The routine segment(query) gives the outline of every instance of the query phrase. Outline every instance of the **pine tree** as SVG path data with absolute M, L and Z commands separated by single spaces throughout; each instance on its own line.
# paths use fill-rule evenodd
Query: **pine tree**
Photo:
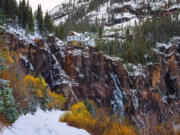
M 61 38 L 59 39 L 64 39 L 65 37 L 65 32 L 64 27 L 60 27 L 56 28 L 56 33 L 57 37 Z
M 28 12 L 29 17 L 28 15 L 29 20 L 28 18 L 29 22 L 28 23 L 30 32 L 33 32 L 34 30 L 34 18 L 32 10 L 32 8 L 29 8 L 29 14 Z
M 22 23 L 22 18 L 23 10 L 22 12 L 23 8 L 22 5 L 22 1 L 20 1 L 18 7 L 18 24 L 21 25 Z
M 1 10 L 0 11 L 0 26 L 3 26 L 5 23 L 3 14 Z M 4 29 L 0 27 L 0 35 L 3 35 L 4 33 Z
M 8 2 L 9 6 L 8 5 L 9 10 L 9 13 L 7 14 L 9 14 L 11 18 L 15 19 L 15 17 L 17 14 L 17 4 L 16 0 L 9 0 L 9 4 Z
M 43 30 L 43 13 L 41 7 L 41 5 L 38 5 L 37 13 L 36 18 L 38 29 L 41 34 L 42 34 Z
M 0 1 L 1 5 L 1 6 L 5 15 L 8 17 L 9 17 L 13 18 L 17 13 L 17 5 L 16 0 L 2 0 Z
M 3 4 L 2 6 L 3 2 L 2 4 L 3 0 L 0 0 L 0 10 L 2 10 Z
M 27 24 L 27 23 L 28 19 L 27 21 L 28 17 L 28 10 L 29 6 L 26 4 L 25 0 L 23 0 L 22 3 L 22 27 L 25 28 Z
M 100 27 L 98 32 L 99 38 L 103 38 L 102 37 L 103 32 L 102 27 Z
M 90 114 L 94 117 L 96 116 L 96 111 L 94 105 L 93 106 L 92 102 L 89 101 L 87 96 L 84 101 L 84 106 L 85 104 L 86 108 Z
M 53 30 L 53 23 L 49 14 L 47 13 L 49 12 L 46 12 L 44 20 L 44 28 L 46 32 L 52 32 Z
M 20 1 L 18 9 L 18 21 L 19 25 L 23 27 L 24 29 L 26 27 L 27 21 L 27 12 L 26 14 L 27 9 L 26 8 L 26 4 L 25 0 L 21 1 Z
M 5 80 L 4 80 L 0 78 L 0 113 L 2 113 L 7 117 L 10 122 L 14 122 L 17 119 L 18 115 L 18 111 L 17 111 L 14 97 L 12 93 L 12 89 L 10 88 L 9 87 L 9 81 Z M 0 74 L 6 67 L 7 66 L 3 64 L 4 59 L 3 58 L 1 55 L 2 55 L 2 53 L 0 50 Z

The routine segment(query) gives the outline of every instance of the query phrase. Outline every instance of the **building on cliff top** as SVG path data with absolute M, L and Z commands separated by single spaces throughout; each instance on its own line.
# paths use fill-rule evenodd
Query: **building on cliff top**
M 76 46 L 88 46 L 95 47 L 95 43 L 94 39 L 92 39 L 89 37 L 87 37 L 82 34 L 77 33 L 77 32 L 72 31 L 68 34 L 67 39 L 67 41 L 69 45 Z

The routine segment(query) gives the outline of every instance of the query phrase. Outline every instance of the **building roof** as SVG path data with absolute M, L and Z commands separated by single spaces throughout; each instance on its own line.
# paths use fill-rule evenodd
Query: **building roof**
M 72 31 L 67 35 L 70 36 L 80 36 L 82 35 L 74 31 Z

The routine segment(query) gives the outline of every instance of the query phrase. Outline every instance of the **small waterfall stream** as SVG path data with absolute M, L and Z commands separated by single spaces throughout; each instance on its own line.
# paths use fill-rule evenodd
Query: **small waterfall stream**
M 113 110 L 115 113 L 123 118 L 124 116 L 124 112 L 123 97 L 123 92 L 120 87 L 120 82 L 118 78 L 118 75 L 113 72 L 112 72 L 111 76 L 114 82 L 115 88 L 117 89 L 113 90 L 113 101 L 112 99 L 111 103 L 113 107 Z

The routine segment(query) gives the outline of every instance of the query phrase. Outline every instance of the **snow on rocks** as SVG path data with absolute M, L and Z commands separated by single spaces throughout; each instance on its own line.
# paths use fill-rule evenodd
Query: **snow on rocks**
M 25 29 L 22 28 L 18 26 L 14 27 L 10 25 L 9 24 L 6 30 L 8 32 L 12 34 L 14 34 L 20 39 L 18 40 L 23 40 L 27 42 L 28 43 L 33 43 L 35 39 L 42 39 L 42 36 L 36 32 L 35 31 L 32 35 L 31 33 L 29 34 L 26 33 Z
M 113 18 L 118 19 L 129 18 L 133 18 L 137 16 L 128 12 L 123 12 L 125 13 L 115 15 L 115 17 Z
M 99 11 L 94 11 L 90 12 L 85 16 L 89 17 L 89 18 L 91 22 L 95 22 L 96 19 L 100 20 L 104 19 L 102 20 L 108 21 L 108 13 L 107 12 L 110 5 L 110 2 L 105 3 L 104 5 L 100 6 L 100 7 Z
M 73 56 L 74 56 L 83 54 L 82 53 L 82 49 L 77 49 L 69 51 L 68 52 L 70 55 L 72 52 Z
M 89 133 L 84 130 L 75 128 L 67 125 L 66 123 L 59 122 L 59 117 L 65 113 L 66 112 L 60 111 L 55 111 L 57 110 L 50 111 L 46 111 L 46 112 L 39 109 L 38 109 L 36 113 L 33 115 L 29 113 L 30 114 L 23 115 L 20 117 L 19 118 L 13 125 L 3 129 L 2 134 L 3 135 L 90 135 Z
M 74 10 L 74 8 L 76 8 L 80 7 L 89 3 L 89 1 L 81 1 L 81 2 L 78 0 L 63 0 L 60 5 L 58 5 L 51 10 L 50 11 L 49 13 L 52 17 L 54 21 L 54 25 L 58 26 L 59 25 L 65 23 L 68 18 L 70 12 L 71 14 Z
M 173 45 L 171 44 L 159 43 L 158 43 L 155 45 L 159 48 L 163 47 L 167 50 L 168 49 Z
M 135 76 L 139 76 L 140 75 L 146 77 L 144 69 L 145 67 L 141 64 L 137 64 L 137 65 L 130 63 L 126 64 L 124 64 L 124 67 L 126 67 L 126 71 L 127 69 L 129 75 Z M 131 71 L 128 71 L 129 70 Z

